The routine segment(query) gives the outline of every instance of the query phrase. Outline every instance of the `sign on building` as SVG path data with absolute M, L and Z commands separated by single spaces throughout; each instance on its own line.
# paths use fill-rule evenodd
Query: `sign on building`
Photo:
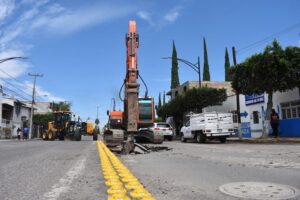
M 263 103 L 265 101 L 264 98 L 264 94 L 254 94 L 250 95 L 245 95 L 245 103 L 246 105 L 250 105 L 259 103 Z

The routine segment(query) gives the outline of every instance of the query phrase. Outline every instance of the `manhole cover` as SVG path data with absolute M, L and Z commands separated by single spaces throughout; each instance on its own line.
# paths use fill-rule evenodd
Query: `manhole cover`
M 262 199 L 266 200 L 267 199 L 271 200 L 273 199 L 280 200 L 289 199 L 297 197 L 298 194 L 297 189 L 287 185 L 283 185 L 274 183 L 258 182 L 233 182 L 235 183 L 230 183 L 220 186 L 219 190 L 224 193 L 233 196 L 241 198 L 256 199 Z

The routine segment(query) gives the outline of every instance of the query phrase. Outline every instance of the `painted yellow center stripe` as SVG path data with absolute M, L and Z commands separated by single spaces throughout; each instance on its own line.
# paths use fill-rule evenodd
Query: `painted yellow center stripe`
M 103 142 L 99 141 L 97 142 L 99 153 L 99 158 L 100 156 L 102 170 L 105 181 L 105 183 L 108 188 L 107 192 L 108 194 L 108 200 L 128 200 L 132 199 L 139 200 L 137 199 L 144 200 L 156 200 L 150 193 L 139 181 L 131 172 L 106 146 Z

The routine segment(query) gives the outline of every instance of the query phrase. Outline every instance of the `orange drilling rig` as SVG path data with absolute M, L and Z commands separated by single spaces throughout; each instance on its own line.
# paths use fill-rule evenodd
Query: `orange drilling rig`
M 137 60 L 138 52 L 137 52 L 139 45 L 139 36 L 136 30 L 136 21 L 129 21 L 129 31 L 126 35 L 126 45 L 127 49 L 126 66 L 126 76 L 120 91 L 119 95 L 124 104 L 124 112 L 116 111 L 108 111 L 109 119 L 106 129 L 104 133 L 104 140 L 107 146 L 120 146 L 122 152 L 127 153 L 134 151 L 134 137 L 139 134 L 139 129 L 153 125 L 154 121 L 154 101 L 152 97 L 148 97 L 148 90 L 146 85 L 139 73 L 138 67 L 138 58 Z M 139 97 L 139 89 L 140 85 L 138 82 L 139 77 L 144 84 L 146 88 L 146 92 L 144 97 Z M 124 86 L 124 100 L 121 96 L 121 91 Z

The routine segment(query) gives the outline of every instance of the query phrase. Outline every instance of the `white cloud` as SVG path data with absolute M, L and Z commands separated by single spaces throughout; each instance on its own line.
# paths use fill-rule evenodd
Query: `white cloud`
M 0 78 L 10 78 L 11 75 L 14 78 L 18 77 L 26 71 L 32 66 L 26 62 L 22 60 L 16 59 L 17 60 L 12 60 L 4 62 L 0 64 Z M 2 59 L 12 57 L 23 57 L 27 56 L 25 54 L 21 49 L 17 50 L 10 49 L 3 52 L 0 52 L 0 59 Z
M 168 11 L 168 12 L 162 14 L 162 13 L 157 14 L 148 12 L 149 11 L 138 11 L 136 14 L 139 18 L 145 21 L 150 25 L 160 29 L 167 25 L 171 23 L 173 23 L 179 18 L 182 8 L 181 6 L 176 6 Z
M 14 0 L 1 0 L 0 3 L 0 23 L 1 25 L 2 21 L 12 13 L 15 7 L 15 5 Z
M 26 56 L 29 52 L 32 46 L 27 44 L 22 43 L 25 39 L 41 33 L 48 35 L 70 34 L 84 29 L 120 18 L 132 12 L 135 12 L 135 7 L 109 4 L 96 4 L 72 10 L 64 7 L 58 3 L 53 3 L 48 0 L 23 0 L 15 5 L 14 0 L 0 0 L 0 59 L 15 56 Z M 18 60 L 12 60 L 1 64 L 0 65 L 0 78 L 8 78 L 11 76 L 16 78 L 25 73 L 29 68 L 33 67 L 29 63 Z M 64 101 L 63 98 L 56 96 L 37 85 L 37 92 L 43 99 L 47 99 L 50 101 Z M 18 86 L 25 91 L 31 93 L 32 91 L 32 84 L 27 82 Z M 15 20 L 6 21 L 9 15 L 15 16 Z
M 48 8 L 46 12 L 31 22 L 30 30 L 33 31 L 39 28 L 47 31 L 52 34 L 70 34 L 74 32 L 79 31 L 86 28 L 113 20 L 119 18 L 128 14 L 133 11 L 134 8 L 127 7 L 121 6 L 120 7 L 114 6 L 115 7 L 104 5 L 95 5 L 83 8 L 76 10 L 68 10 L 60 5 L 59 4 L 55 4 Z
M 146 11 L 139 11 L 138 13 L 137 11 L 137 16 L 146 21 L 151 25 L 154 25 L 152 18 L 150 13 Z
M 65 99 L 52 94 L 52 93 L 44 89 L 38 85 L 36 85 L 36 98 L 38 99 L 42 99 L 46 101 L 51 101 L 58 102 L 65 101 Z M 23 88 L 26 93 L 31 94 L 32 92 L 33 86 L 32 82 L 26 81 L 24 82 Z
M 179 15 L 181 8 L 179 7 L 175 7 L 177 8 L 172 9 L 167 13 L 165 14 L 164 19 L 168 22 L 172 23 L 177 20 L 177 19 L 179 16 Z

